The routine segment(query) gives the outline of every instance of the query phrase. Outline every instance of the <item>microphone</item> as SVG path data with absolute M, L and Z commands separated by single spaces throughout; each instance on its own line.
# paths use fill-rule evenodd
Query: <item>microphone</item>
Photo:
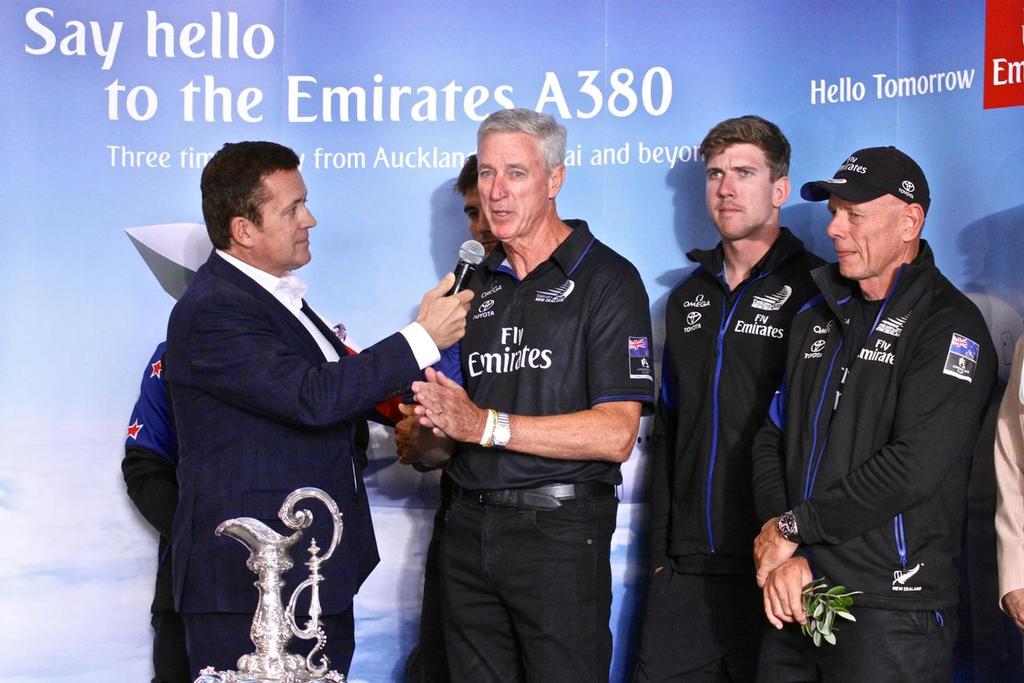
M 471 239 L 464 242 L 459 249 L 459 260 L 454 270 L 455 278 L 455 282 L 451 289 L 446 293 L 447 297 L 462 290 L 469 278 L 475 270 L 477 265 L 481 263 L 485 256 L 485 250 L 481 243 Z

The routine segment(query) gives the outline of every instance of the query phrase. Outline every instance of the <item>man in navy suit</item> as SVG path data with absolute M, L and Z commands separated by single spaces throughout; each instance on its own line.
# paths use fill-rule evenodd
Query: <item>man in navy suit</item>
M 183 616 L 189 657 L 193 672 L 209 664 L 219 669 L 235 668 L 237 657 L 254 649 L 248 636 L 257 596 L 251 572 L 245 567 L 246 549 L 234 540 L 213 535 L 217 524 L 229 518 L 246 516 L 264 520 L 283 531 L 276 512 L 289 492 L 304 485 L 322 488 L 335 499 L 344 515 L 344 533 L 338 550 L 324 568 L 323 611 L 332 668 L 347 673 L 354 648 L 352 598 L 379 559 L 361 475 L 367 440 L 365 419 L 379 402 L 397 396 L 463 334 L 470 292 L 444 297 L 454 280 L 450 274 L 424 296 L 416 322 L 354 356 L 303 298 L 307 286 L 292 272 L 310 261 L 309 230 L 317 224 L 306 205 L 307 192 L 294 151 L 269 141 L 226 144 L 206 165 L 201 182 L 204 219 L 215 250 L 171 313 L 168 330 L 167 373 L 179 443 L 179 503 L 174 522 L 172 545 L 175 607 Z M 304 534 L 325 543 L 331 537 L 326 512 L 314 513 L 314 524 Z M 304 558 L 295 557 L 295 567 L 285 575 L 284 599 L 305 575 Z

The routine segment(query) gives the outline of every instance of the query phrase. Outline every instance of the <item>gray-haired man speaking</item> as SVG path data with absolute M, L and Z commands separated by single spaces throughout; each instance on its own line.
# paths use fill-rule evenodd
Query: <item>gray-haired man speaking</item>
M 424 422 L 459 443 L 446 471 L 456 484 L 441 546 L 447 647 L 453 680 L 607 681 L 612 646 L 608 623 L 611 602 L 610 541 L 616 521 L 615 485 L 621 481 L 619 466 L 631 454 L 643 408 L 653 403 L 649 306 L 642 282 L 634 266 L 593 237 L 585 221 L 560 219 L 554 203 L 565 178 L 565 129 L 547 115 L 515 108 L 490 115 L 478 130 L 479 189 L 483 211 L 499 244 L 476 272 L 469 286 L 476 293 L 461 348 L 462 385 L 432 370 L 413 387 Z

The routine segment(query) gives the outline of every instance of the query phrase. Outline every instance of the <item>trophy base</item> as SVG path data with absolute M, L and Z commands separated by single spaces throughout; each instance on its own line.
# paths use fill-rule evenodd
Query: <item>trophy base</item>
M 334 671 L 328 671 L 319 675 L 315 675 L 308 672 L 289 672 L 279 676 L 270 674 L 266 675 L 232 671 L 217 671 L 212 667 L 208 667 L 201 670 L 193 683 L 346 683 L 345 676 Z

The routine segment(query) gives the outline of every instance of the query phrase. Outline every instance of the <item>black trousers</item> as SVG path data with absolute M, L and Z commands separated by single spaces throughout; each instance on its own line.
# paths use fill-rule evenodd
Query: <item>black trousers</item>
M 607 681 L 613 643 L 608 625 L 611 602 L 610 539 L 615 527 L 618 500 L 612 494 L 564 501 L 559 509 L 545 510 L 496 506 L 453 500 L 449 509 L 441 548 L 444 591 L 444 616 L 449 667 L 453 682 L 481 683 L 489 681 L 585 682 Z
M 154 678 L 151 683 L 191 683 L 194 679 L 190 671 L 186 648 L 184 628 L 180 615 L 171 611 L 159 611 L 152 614 L 151 623 L 154 632 L 153 653 Z
M 633 679 L 634 683 L 659 682 L 749 682 L 755 680 L 761 635 L 765 621 L 762 593 L 752 576 L 683 574 L 667 566 L 650 579 L 644 618 L 641 644 Z
M 958 628 L 957 610 L 941 611 L 903 611 L 858 607 L 855 603 L 851 610 L 858 621 L 841 623 L 836 631 L 837 644 L 815 647 L 810 638 L 802 635 L 798 625 L 788 625 L 781 631 L 767 626 L 760 655 L 758 682 L 762 683 L 833 682 L 859 682 L 876 683 L 903 681 L 918 683 L 949 683 L 952 679 L 952 652 Z
M 450 680 L 442 619 L 443 591 L 441 568 L 440 546 L 451 495 L 452 481 L 443 473 L 440 482 L 440 504 L 434 516 L 433 529 L 426 556 L 418 642 L 407 658 L 405 664 L 406 682 L 411 683 L 446 683 Z
M 193 677 L 203 668 L 211 666 L 218 670 L 236 670 L 238 657 L 256 651 L 250 637 L 253 614 L 218 613 L 181 614 L 184 625 L 189 659 Z M 327 638 L 326 650 L 318 653 L 315 661 L 319 664 L 319 657 L 324 654 L 330 659 L 330 669 L 347 675 L 354 652 L 354 627 L 353 612 L 351 608 L 341 615 L 323 615 L 321 619 Z M 313 648 L 316 640 L 301 640 L 294 637 L 289 643 L 289 651 L 304 656 Z M 305 625 L 305 618 L 300 616 L 297 620 L 300 627 Z

